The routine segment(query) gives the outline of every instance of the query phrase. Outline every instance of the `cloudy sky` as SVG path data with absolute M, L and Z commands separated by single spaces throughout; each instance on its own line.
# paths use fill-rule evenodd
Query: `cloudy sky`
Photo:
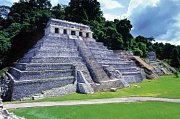
M 180 0 L 97 0 L 101 3 L 101 7 L 103 11 L 104 15 L 104 17 L 108 20 L 112 20 L 116 18 L 120 19 L 127 18 L 132 22 L 133 26 L 132 33 L 134 36 L 141 35 L 148 37 L 154 37 L 157 41 L 165 43 L 168 42 L 176 45 L 180 45 Z M 19 1 L 17 0 L 0 0 L 0 4 L 3 5 L 10 5 L 14 2 Z M 69 0 L 51 0 L 51 4 L 55 5 L 59 2 L 63 4 L 68 4 Z

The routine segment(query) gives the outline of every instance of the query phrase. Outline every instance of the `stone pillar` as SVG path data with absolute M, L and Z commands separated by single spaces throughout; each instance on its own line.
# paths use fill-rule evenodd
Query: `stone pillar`
M 71 30 L 69 29 L 67 29 L 67 35 L 71 35 Z
M 92 38 L 92 32 L 89 33 L 89 38 Z
M 50 27 L 50 34 L 53 33 L 55 33 L 55 28 L 51 26 Z
M 82 32 L 82 37 L 86 37 L 86 32 Z
M 63 30 L 65 29 L 60 28 L 59 31 L 60 34 L 63 34 Z
M 74 31 L 76 32 L 76 36 L 79 36 L 79 31 Z

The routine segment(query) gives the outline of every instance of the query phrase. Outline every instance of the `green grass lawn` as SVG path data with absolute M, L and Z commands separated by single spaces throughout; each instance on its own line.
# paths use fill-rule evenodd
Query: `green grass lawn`
M 23 109 L 9 110 L 19 116 L 24 117 L 27 119 L 180 119 L 180 104 L 174 103 L 153 102 L 140 102 L 136 103 L 132 103 L 112 104 L 90 105 L 72 106 L 51 107 L 45 107 L 27 108 Z
M 141 83 L 137 84 L 134 84 L 127 88 L 121 89 L 120 89 L 116 92 L 100 92 L 92 94 L 76 94 L 78 93 L 62 96 L 54 97 L 41 99 L 33 101 L 31 100 L 21 101 L 24 102 L 36 102 L 51 101 L 55 101 L 74 100 L 78 100 L 93 99 L 112 98 L 123 97 L 142 96 L 160 97 L 173 98 L 180 98 L 180 78 L 174 78 L 174 76 L 173 75 L 169 75 L 167 76 L 163 76 L 158 79 L 154 80 L 145 80 Z M 13 103 L 19 103 L 19 101 L 14 101 L 16 102 L 10 102 Z

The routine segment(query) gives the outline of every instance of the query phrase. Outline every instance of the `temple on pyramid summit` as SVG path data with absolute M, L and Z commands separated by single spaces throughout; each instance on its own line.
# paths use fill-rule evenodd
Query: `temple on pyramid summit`
M 6 99 L 13 100 L 17 100 L 30 97 L 34 95 L 41 94 L 44 96 L 55 96 L 68 94 L 76 92 L 81 93 L 92 93 L 102 91 L 109 91 L 109 90 L 121 88 L 129 86 L 129 84 L 134 83 L 138 83 L 142 81 L 145 77 L 144 71 L 140 68 L 138 68 L 133 60 L 121 58 L 111 50 L 110 50 L 100 42 L 96 42 L 96 41 L 93 37 L 93 33 L 89 26 L 72 22 L 62 20 L 54 19 L 50 19 L 45 29 L 45 35 L 30 50 L 10 68 L 6 75 L 8 81 L 8 89 L 4 96 Z

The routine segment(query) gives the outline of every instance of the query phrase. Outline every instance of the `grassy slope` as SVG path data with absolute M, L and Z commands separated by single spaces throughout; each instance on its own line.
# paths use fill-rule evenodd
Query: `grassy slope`
M 120 89 L 116 92 L 100 92 L 93 94 L 76 94 L 78 93 L 62 96 L 54 97 L 41 99 L 33 101 L 31 100 L 21 101 L 24 102 L 36 102 L 51 101 L 55 101 L 74 100 L 78 100 L 91 99 L 110 98 L 124 97 L 137 96 L 148 96 L 157 97 L 176 98 L 180 98 L 180 78 L 174 78 L 173 74 L 168 76 L 162 76 L 160 79 L 156 80 L 144 80 L 143 83 L 138 84 L 134 84 L 132 85 L 128 88 Z M 14 101 L 16 102 L 10 102 L 13 103 L 19 103 L 19 101 Z
M 10 110 L 13 112 L 17 115 L 23 117 L 23 116 L 27 119 L 121 119 L 171 119 L 180 119 L 180 114 L 179 116 L 180 108 L 180 104 L 172 103 L 152 102 L 141 102 L 137 103 L 133 103 L 113 104 L 106 104 L 96 105 L 76 106 L 55 107 L 42 108 L 44 107 L 29 108 L 23 109 Z
M 180 78 L 174 78 L 174 76 L 170 75 L 168 76 L 162 76 L 160 79 L 156 80 L 144 80 L 143 83 L 130 85 L 132 86 L 131 87 L 122 89 L 120 89 L 116 92 L 101 92 L 93 94 L 74 94 L 63 96 L 50 98 L 46 98 L 38 100 L 35 101 L 54 101 L 71 100 L 89 99 L 107 98 L 125 97 L 136 96 L 147 96 L 158 97 L 175 98 L 180 98 Z

